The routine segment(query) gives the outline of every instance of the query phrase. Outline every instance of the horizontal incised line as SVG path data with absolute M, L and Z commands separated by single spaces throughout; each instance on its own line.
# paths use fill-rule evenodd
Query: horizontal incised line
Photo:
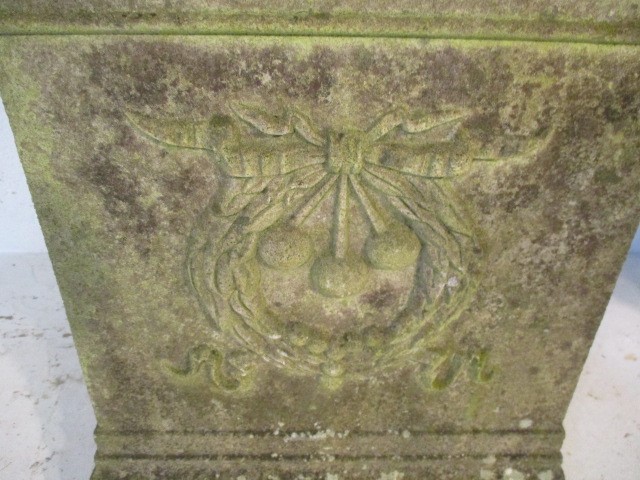
M 244 436 L 265 437 L 270 437 L 274 436 L 273 430 L 176 430 L 172 431 L 148 430 L 105 430 L 97 427 L 95 436 L 134 436 L 139 435 L 172 436 L 176 435 L 185 436 L 191 435 L 196 436 L 229 436 L 240 437 Z M 547 435 L 564 435 L 563 430 L 525 429 L 527 430 L 516 429 L 494 430 L 424 431 L 411 430 L 405 429 L 413 436 L 444 436 L 503 435 L 520 435 L 524 436 Z M 386 431 L 365 431 L 349 430 L 348 437 L 397 437 L 399 433 Z M 289 430 L 278 429 L 279 437 L 303 433 L 317 433 L 320 431 L 311 429 Z M 399 428 L 398 431 L 404 431 L 404 428 Z M 335 430 L 336 434 L 341 433 Z
M 387 460 L 394 461 L 447 460 L 464 458 L 469 459 L 485 459 L 489 453 L 475 454 L 454 454 L 418 455 L 384 454 L 379 455 L 371 454 L 363 455 L 319 454 L 291 454 L 281 455 L 261 454 L 257 455 L 251 454 L 231 454 L 227 455 L 205 454 L 113 454 L 102 454 L 98 452 L 95 456 L 95 461 L 106 460 L 132 460 L 136 461 L 155 460 L 164 460 L 168 461 L 177 460 L 198 461 L 225 460 L 229 461 L 240 460 L 252 460 L 273 462 L 311 460 L 319 460 L 325 457 L 331 457 L 332 461 L 342 461 L 346 462 L 353 461 L 372 460 L 383 461 Z M 550 459 L 562 457 L 559 451 L 558 453 L 536 454 L 519 453 L 515 454 L 491 454 L 497 458 L 507 458 L 513 460 L 529 458 Z
M 457 432 L 450 434 L 404 431 L 400 433 L 366 432 L 337 432 L 326 430 L 313 432 L 269 432 L 251 433 L 191 432 L 113 433 L 97 432 L 96 437 L 100 458 L 156 458 L 215 459 L 226 460 L 240 458 L 267 460 L 274 458 L 285 459 L 313 459 L 324 456 L 339 457 L 345 460 L 370 458 L 381 459 L 401 458 L 413 461 L 451 457 L 483 457 L 491 454 L 512 457 L 537 455 L 552 456 L 559 450 L 564 436 L 562 432 L 532 432 L 528 431 L 508 432 Z
M 47 14 L 13 12 L 0 9 L 0 35 L 190 35 L 225 36 L 274 36 L 444 39 L 605 44 L 610 45 L 640 45 L 640 28 L 637 20 L 629 18 L 613 21 L 567 18 L 541 15 L 529 18 L 443 14 L 425 15 L 374 12 L 362 13 L 345 11 L 325 14 L 317 12 L 253 12 L 206 11 L 186 13 L 169 11 L 139 12 L 104 11 L 95 13 L 82 11 L 54 12 Z M 174 19 L 180 16 L 180 25 Z

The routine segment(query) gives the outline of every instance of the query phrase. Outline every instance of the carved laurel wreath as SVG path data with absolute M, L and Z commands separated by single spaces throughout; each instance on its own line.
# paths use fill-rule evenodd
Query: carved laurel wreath
M 185 372 L 193 372 L 208 363 L 214 383 L 227 388 L 239 385 L 232 378 L 245 375 L 258 358 L 296 375 L 318 375 L 328 384 L 338 384 L 345 378 L 365 379 L 374 370 L 399 369 L 410 361 L 434 369 L 433 346 L 439 334 L 465 310 L 476 286 L 468 267 L 481 256 L 470 217 L 457 202 L 448 180 L 464 173 L 477 161 L 497 160 L 475 147 L 463 128 L 469 112 L 451 111 L 413 118 L 403 109 L 395 109 L 379 117 L 367 130 L 319 128 L 297 109 L 274 115 L 246 105 L 233 104 L 227 113 L 197 122 L 152 119 L 132 114 L 129 120 L 150 138 L 167 145 L 208 151 L 225 179 L 194 227 L 187 264 L 191 286 L 212 327 L 215 346 L 195 348 Z M 280 317 L 265 300 L 261 273 L 270 268 L 285 271 L 306 268 L 315 294 L 332 298 L 351 298 L 366 288 L 368 271 L 377 270 L 407 270 L 413 277 L 413 286 L 405 304 L 386 326 L 363 326 L 355 319 L 349 332 L 335 334 L 311 323 Z M 318 252 L 305 230 L 305 223 L 326 198 L 333 198 L 333 217 L 327 226 L 330 248 Z M 352 251 L 349 240 L 349 202 L 356 202 L 369 223 L 370 233 L 361 251 Z M 527 157 L 539 149 L 539 140 L 525 147 Z M 434 371 L 431 382 L 443 374 Z

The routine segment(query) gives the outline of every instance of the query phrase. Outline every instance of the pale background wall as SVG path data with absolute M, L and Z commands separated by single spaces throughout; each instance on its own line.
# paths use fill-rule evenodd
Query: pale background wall
M 87 480 L 93 468 L 95 417 L 92 410 L 68 323 L 41 232 L 2 103 L 0 101 L 0 480 Z
M 92 434 L 95 422 L 61 300 L 3 107 L 0 102 L 0 480 L 87 480 L 93 467 L 94 444 Z M 640 234 L 636 234 L 631 254 L 620 278 L 586 365 L 565 421 L 567 439 L 563 447 L 564 463 L 567 480 L 638 480 L 640 476 L 640 329 Z M 513 478 L 498 471 L 496 480 Z

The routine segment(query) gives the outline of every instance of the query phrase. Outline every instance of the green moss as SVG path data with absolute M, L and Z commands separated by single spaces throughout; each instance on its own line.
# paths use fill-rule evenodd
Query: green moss
M 238 452 L 257 444 L 265 456 L 275 444 L 297 458 L 340 445 L 375 454 L 379 464 L 406 448 L 441 449 L 443 460 L 455 448 L 453 470 L 477 473 L 476 457 L 498 442 L 517 454 L 517 468 L 531 475 L 559 464 L 561 421 L 632 231 L 640 216 L 636 120 L 619 112 L 633 111 L 638 49 L 570 43 L 334 37 L 180 36 L 93 36 L 0 37 L 0 84 L 102 428 L 140 433 L 140 444 L 151 457 L 130 469 L 161 465 L 151 456 L 177 453 Z M 231 175 L 208 149 L 176 147 L 141 133 L 126 112 L 164 119 L 175 145 L 196 141 L 198 147 L 218 147 L 231 124 L 239 129 L 228 102 L 243 101 L 272 113 L 301 112 L 323 135 L 343 129 L 366 131 L 387 111 L 406 111 L 412 118 L 453 108 L 470 112 L 454 137 L 471 168 L 424 181 L 402 170 L 371 194 L 379 205 L 357 206 L 333 217 L 334 204 L 344 196 L 328 195 L 303 231 L 270 236 L 268 228 L 283 212 L 260 216 L 261 209 L 316 183 L 301 176 L 288 183 L 272 178 L 247 181 Z M 358 268 L 326 274 L 348 252 L 385 281 L 350 296 L 322 297 L 311 281 L 324 277 L 322 288 L 342 276 L 340 288 L 351 294 L 363 277 Z M 258 159 L 304 160 L 328 155 L 321 146 L 288 142 L 282 150 L 273 141 L 246 161 Z M 273 433 L 281 421 L 293 432 L 325 428 L 356 433 L 322 443 L 286 442 Z M 155 473 L 189 479 L 177 462 L 164 462 Z M 415 153 L 425 146 L 401 130 L 394 141 Z M 112 479 L 124 462 L 99 460 L 99 472 Z M 541 431 L 512 431 L 525 411 Z M 240 135 L 239 149 L 272 135 L 254 131 Z M 303 307 L 285 314 L 277 299 L 282 292 Z M 213 455 L 201 463 L 200 477 L 221 464 Z M 375 242 L 395 220 L 408 228 Z M 365 209 L 385 211 L 390 218 L 367 220 Z M 369 474 L 356 462 L 350 479 Z M 276 130 L 280 123 L 255 122 L 265 130 Z M 336 244 L 334 262 L 321 260 Z M 314 140 L 299 116 L 297 127 Z M 197 123 L 191 137 L 177 135 Z M 240 388 L 239 378 L 250 379 L 251 388 Z M 309 456 L 321 472 L 324 459 Z M 147 479 L 149 471 L 123 474 Z M 410 443 L 396 433 L 411 430 Z M 471 160 L 478 151 L 491 160 Z M 99 448 L 115 448 L 113 437 Z M 129 445 L 133 437 L 113 435 Z M 283 463 L 268 460 L 275 472 Z M 230 457 L 224 465 L 241 464 Z
M 619 183 L 622 179 L 614 168 L 604 167 L 604 166 L 597 169 L 594 175 L 594 180 L 599 183 L 610 184 L 615 184 Z

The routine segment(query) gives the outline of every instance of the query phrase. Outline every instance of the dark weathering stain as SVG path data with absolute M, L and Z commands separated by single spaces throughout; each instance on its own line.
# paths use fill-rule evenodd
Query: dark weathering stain
M 309 97 L 316 100 L 328 97 L 332 86 L 334 82 L 332 72 L 338 65 L 338 59 L 334 52 L 326 48 L 315 48 L 307 60 L 302 63 L 302 70 L 304 70 L 308 79 L 301 87 L 302 93 L 304 93 Z
M 190 222 L 191 216 L 178 214 L 174 212 L 184 212 L 189 211 L 190 207 L 198 197 L 200 195 L 208 195 L 210 188 L 203 174 L 203 169 L 195 165 L 191 165 L 183 168 L 178 171 L 165 176 L 161 179 L 160 186 L 163 192 L 161 199 L 168 211 L 173 213 L 166 217 L 171 230 L 176 232 L 181 231 L 186 234 L 190 228 Z
M 169 232 L 183 234 L 188 233 L 191 217 L 188 212 L 208 198 L 210 189 L 206 159 L 195 159 L 192 164 L 174 166 L 170 168 L 161 167 L 157 170 L 153 167 L 154 161 L 128 161 L 133 156 L 148 156 L 145 144 L 141 144 L 135 131 L 123 121 L 117 139 L 110 144 L 97 144 L 88 160 L 79 170 L 80 175 L 99 192 L 105 209 L 111 218 L 113 230 L 121 232 L 126 239 L 136 246 L 141 255 L 145 257 L 150 253 L 149 244 L 152 237 Z M 163 165 L 168 162 L 166 150 L 162 150 L 156 163 Z
M 528 208 L 538 197 L 540 193 L 540 186 L 536 184 L 528 184 L 519 186 L 514 192 L 504 193 L 498 196 L 498 202 L 502 205 L 506 212 L 510 213 L 519 208 Z
M 422 77 L 428 82 L 429 88 L 423 90 L 423 96 L 431 97 L 435 95 L 450 102 L 458 102 L 460 98 L 474 98 L 487 81 L 487 75 L 473 58 L 451 47 L 446 47 L 425 57 L 421 69 Z
M 128 170 L 113 160 L 111 149 L 105 146 L 100 146 L 91 160 L 82 170 L 83 175 L 93 184 L 97 187 L 103 198 L 103 202 L 106 210 L 121 226 L 124 231 L 135 233 L 137 237 L 147 238 L 154 233 L 158 225 L 158 221 L 153 207 L 144 206 L 141 202 L 143 191 L 138 178 L 134 171 Z M 144 241 L 138 243 L 138 248 L 143 255 L 149 254 L 149 250 Z
M 269 46 L 254 48 L 243 45 L 228 45 L 224 48 L 210 48 L 166 42 L 128 41 L 109 45 L 104 48 L 96 48 L 87 56 L 91 74 L 90 81 L 110 97 L 133 107 L 161 107 L 171 103 L 178 103 L 192 109 L 191 113 L 204 108 L 209 95 L 227 92 L 251 91 L 264 94 L 279 93 L 290 98 L 304 97 L 314 101 L 321 101 L 329 97 L 334 81 L 334 73 L 340 62 L 340 57 L 329 48 L 317 46 L 307 54 L 301 55 L 295 49 L 278 46 Z
M 363 295 L 361 297 L 364 302 L 372 306 L 373 308 L 380 309 L 393 305 L 396 299 L 396 292 L 391 286 L 387 284 L 376 290 Z
M 164 179 L 163 183 L 168 191 L 173 194 L 173 197 L 178 196 L 184 198 L 189 197 L 192 193 L 201 189 L 206 182 L 203 178 L 202 172 L 192 165 L 181 170 L 176 174 Z

